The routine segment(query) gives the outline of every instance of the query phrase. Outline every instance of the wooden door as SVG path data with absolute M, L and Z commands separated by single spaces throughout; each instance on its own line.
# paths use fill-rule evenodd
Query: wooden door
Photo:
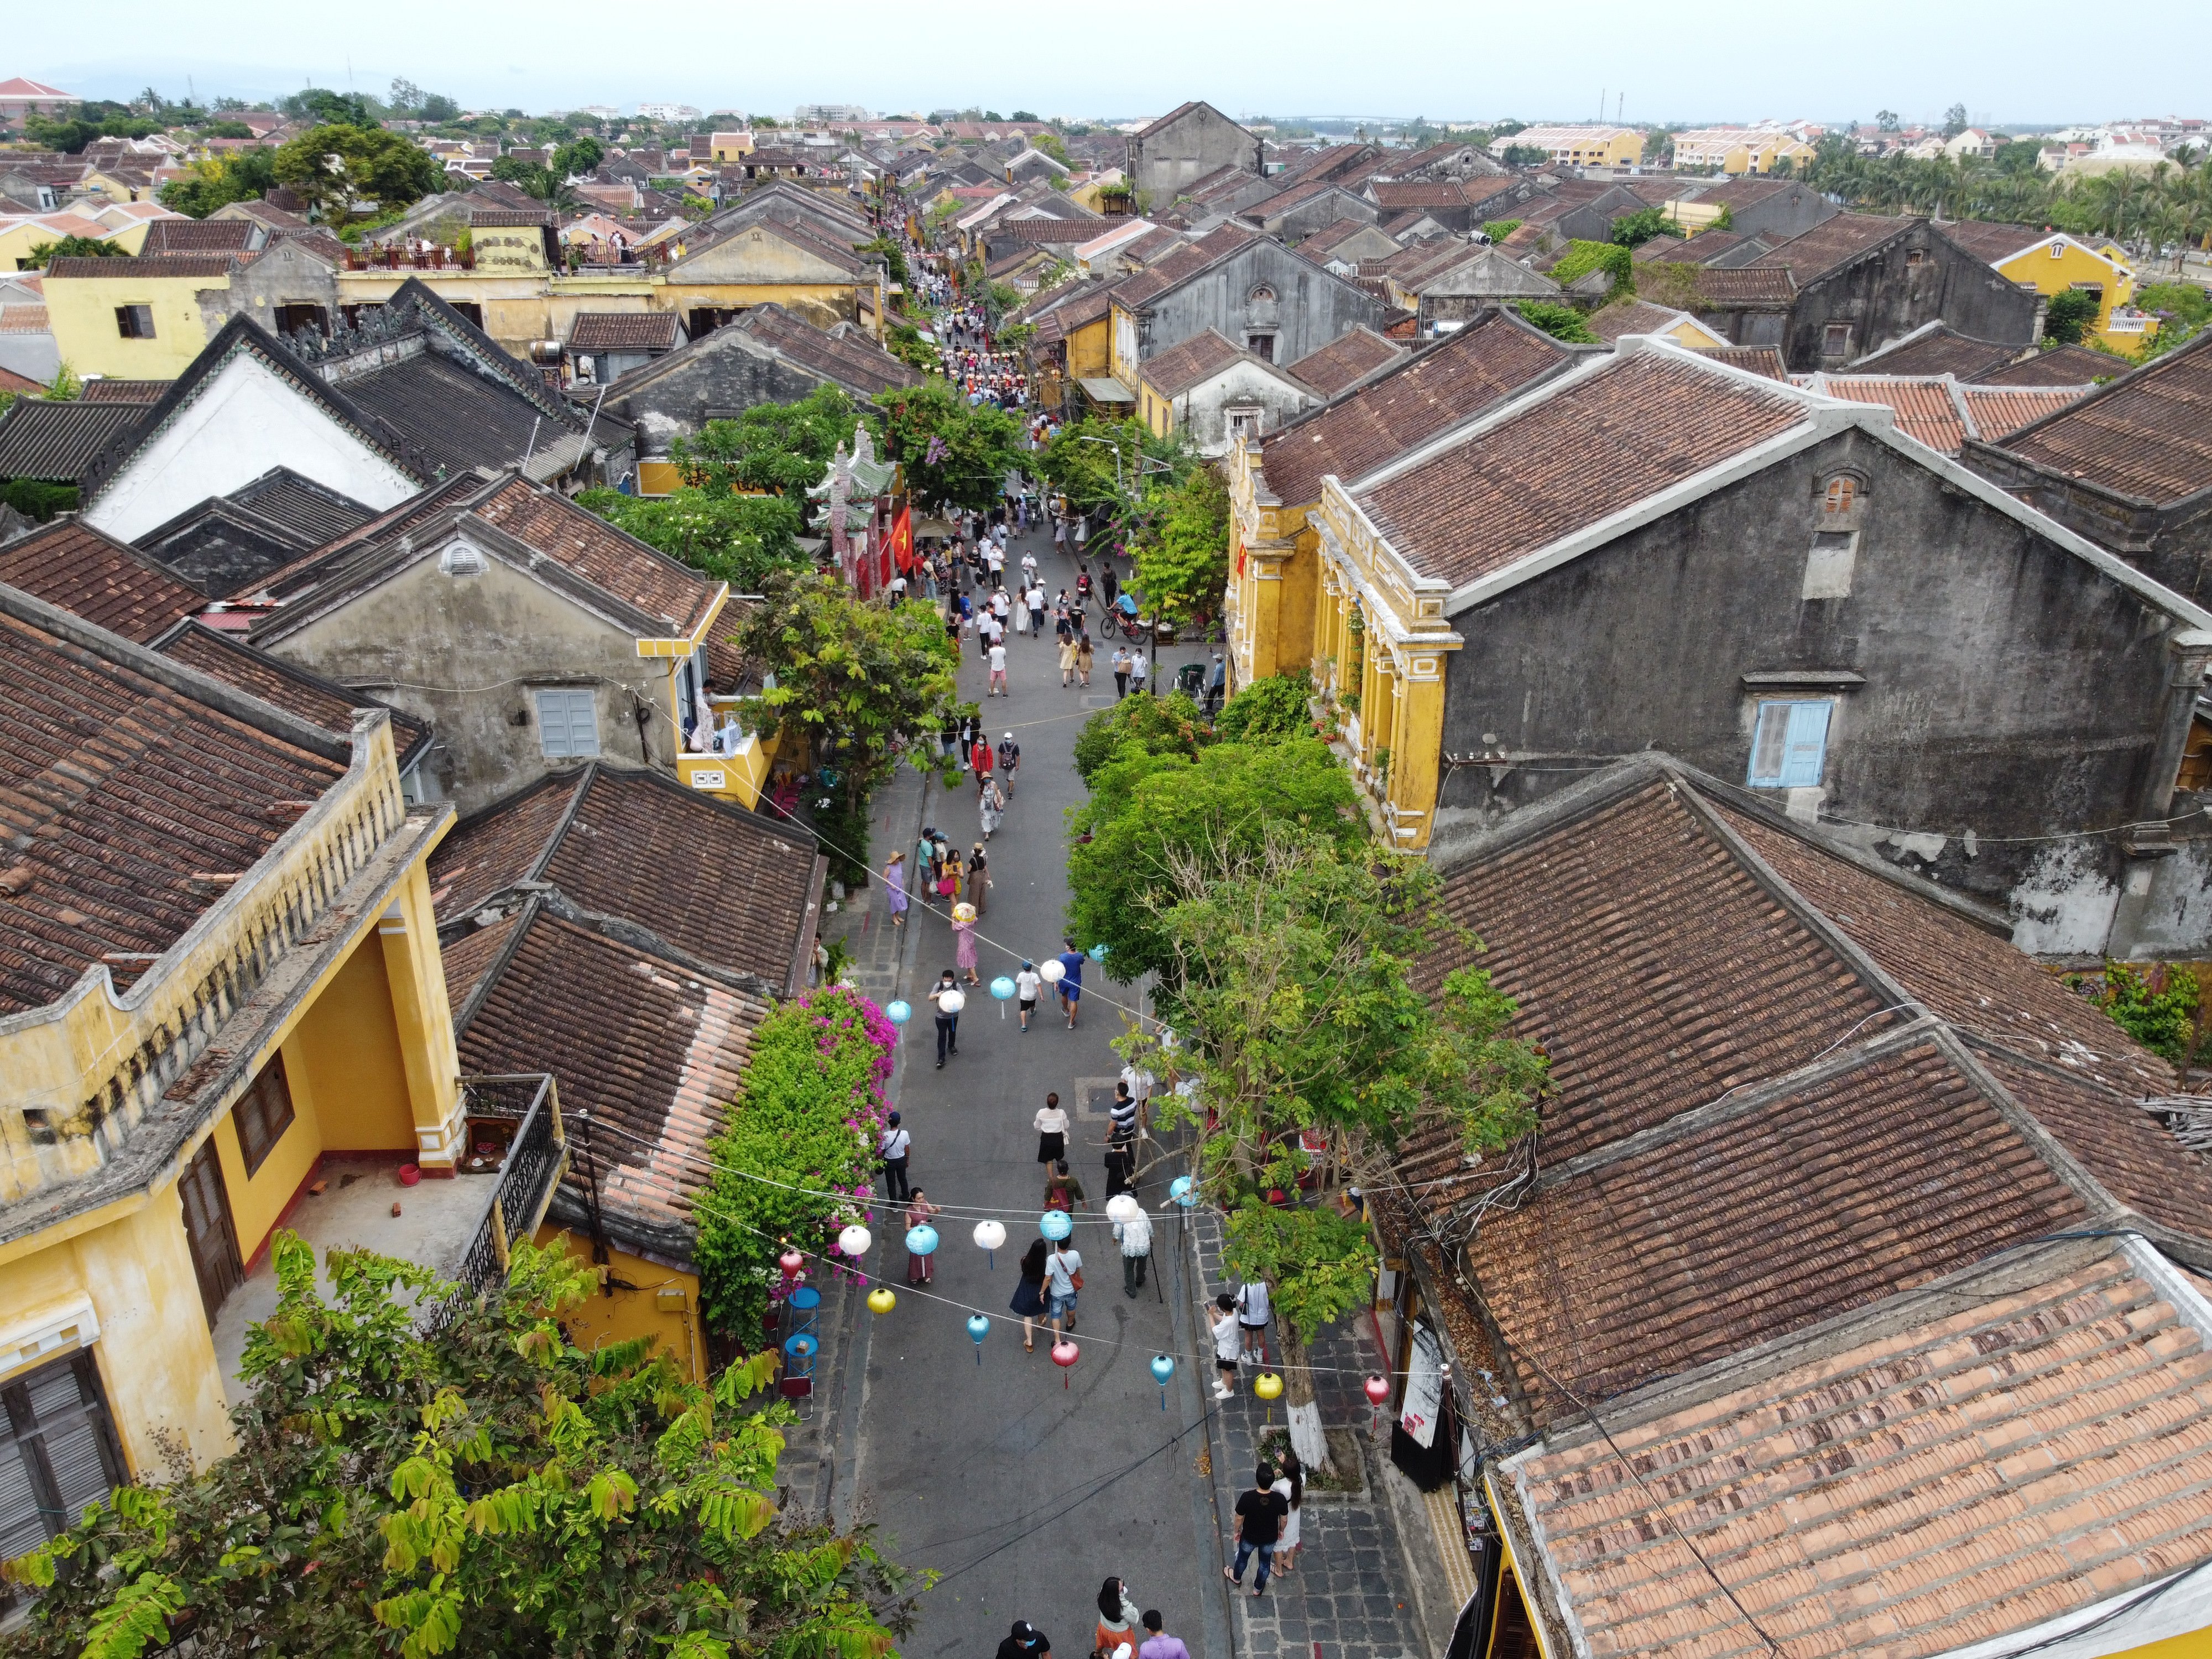
M 222 1304 L 243 1279 L 242 1265 L 213 1139 L 210 1137 L 186 1168 L 179 1183 L 185 1231 L 209 1322 L 211 1328 Z

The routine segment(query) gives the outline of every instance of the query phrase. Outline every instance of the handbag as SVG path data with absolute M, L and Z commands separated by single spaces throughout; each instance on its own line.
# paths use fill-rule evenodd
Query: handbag
M 1073 1291 L 1079 1292 L 1084 1287 L 1083 1271 L 1079 1267 L 1070 1276 L 1069 1281 Z

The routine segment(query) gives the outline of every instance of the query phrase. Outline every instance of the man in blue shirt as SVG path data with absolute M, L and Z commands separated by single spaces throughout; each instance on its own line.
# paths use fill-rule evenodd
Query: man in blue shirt
M 1072 939 L 1064 939 L 1066 951 L 1057 958 L 1065 971 L 1059 988 L 1061 1003 L 1066 1014 L 1068 1029 L 1075 1029 L 1082 987 L 1082 969 L 1085 958 Z

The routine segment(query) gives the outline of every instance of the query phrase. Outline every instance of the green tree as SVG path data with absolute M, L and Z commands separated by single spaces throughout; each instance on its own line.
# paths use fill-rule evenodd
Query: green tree
M 2045 335 L 2047 341 L 2055 345 L 2079 344 L 2088 329 L 2095 323 L 2100 307 L 2100 296 L 2091 292 L 2071 290 L 2050 296 L 2045 305 Z
M 939 376 L 915 387 L 896 388 L 878 394 L 872 403 L 881 419 L 885 458 L 902 464 L 908 492 L 918 501 L 932 505 L 946 501 L 970 509 L 986 510 L 1001 499 L 1007 474 L 1020 465 L 1024 452 L 1020 448 L 1021 426 L 1017 418 L 989 404 L 971 405 L 945 380 Z
M 340 94 L 326 88 L 309 88 L 280 100 L 278 109 L 294 119 L 310 119 L 320 125 L 372 128 L 380 118 L 380 111 L 374 101 L 359 94 Z
M 52 259 L 64 258 L 107 258 L 122 256 L 125 251 L 110 240 L 101 237 L 70 234 L 51 241 L 35 244 L 20 264 L 20 269 L 30 270 L 44 270 Z
M 1543 1059 L 1510 1032 L 1515 1005 L 1474 968 L 1449 971 L 1431 995 L 1416 981 L 1419 959 L 1468 939 L 1444 912 L 1442 878 L 1429 861 L 1380 850 L 1366 841 L 1275 818 L 1255 835 L 1213 834 L 1167 850 L 1164 873 L 1133 898 L 1166 942 L 1153 999 L 1177 1046 L 1168 1051 L 1154 1027 L 1141 1027 L 1116 1044 L 1136 1064 L 1196 1079 L 1195 1098 L 1168 1095 L 1162 1121 L 1200 1125 L 1200 1174 L 1206 1198 L 1231 1208 L 1231 1249 L 1241 1264 L 1269 1274 L 1277 1303 L 1291 1433 L 1301 1458 L 1319 1468 L 1328 1464 L 1305 1352 L 1320 1325 L 1347 1310 L 1372 1265 L 1364 1230 L 1318 1207 L 1271 1210 L 1298 1190 L 1302 1133 L 1318 1133 L 1350 1164 L 1389 1156 L 1408 1132 L 1431 1125 L 1449 1128 L 1471 1154 L 1498 1151 L 1534 1127 L 1533 1103 L 1545 1075 Z M 1285 744 L 1253 752 L 1273 757 L 1305 744 Z
M 2179 1067 L 2186 1064 L 2197 1042 L 2200 986 L 2193 970 L 2159 963 L 2147 967 L 2112 960 L 2106 963 L 2100 981 L 2085 981 L 2083 976 L 2071 976 L 2068 982 L 2081 990 L 2094 984 L 2096 1001 L 2113 1020 L 2133 1038 Z
M 1503 153 L 1502 159 L 1508 167 L 1535 167 L 1544 165 L 1550 160 L 1549 152 L 1539 146 L 1515 144 L 1509 144 Z
M 1185 860 L 1210 848 L 1223 856 L 1244 856 L 1265 843 L 1273 826 L 1283 826 L 1347 846 L 1364 843 L 1367 835 L 1350 777 L 1328 747 L 1310 738 L 1261 744 L 1217 744 L 1185 752 L 1153 753 L 1134 744 L 1121 744 L 1091 773 L 1090 798 L 1069 815 L 1075 840 L 1069 856 L 1070 923 L 1084 945 L 1107 944 L 1113 973 L 1125 981 L 1174 967 L 1176 943 L 1163 915 Z
M 859 406 L 839 387 L 825 382 L 805 398 L 787 404 L 755 404 L 733 420 L 709 420 L 696 436 L 676 441 L 671 453 L 686 483 L 713 497 L 764 490 L 799 501 L 822 477 L 840 444 L 850 446 L 859 421 Z
M 507 1279 L 478 1302 L 419 1267 L 355 1250 L 329 1254 L 330 1298 L 319 1295 L 313 1251 L 283 1231 L 271 1245 L 280 1298 L 274 1316 L 250 1333 L 242 1370 L 252 1393 L 232 1415 L 239 1449 L 195 1476 L 162 1487 L 125 1487 L 9 1571 L 41 1590 L 29 1619 L 4 1644 L 19 1659 L 139 1659 L 182 1620 L 204 1651 L 347 1655 L 596 1655 L 725 1659 L 731 1654 L 885 1656 L 912 1617 L 906 1576 L 878 1555 L 866 1534 L 778 1513 L 775 1477 L 788 1408 L 750 1405 L 773 1374 L 772 1354 L 732 1365 L 707 1387 L 690 1383 L 649 1339 L 580 1351 L 563 1338 L 560 1319 L 598 1291 L 597 1271 L 558 1252 L 518 1244 Z M 442 1319 L 418 1326 L 416 1298 L 447 1302 Z
M 1590 331 L 1582 313 L 1573 307 L 1544 301 L 1525 300 L 1516 302 L 1518 312 L 1529 323 L 1567 343 L 1598 344 L 1597 337 Z
M 163 204 L 174 211 L 203 220 L 221 207 L 234 202 L 260 200 L 276 184 L 276 149 L 263 145 L 191 163 L 184 176 L 166 185 L 160 194 Z
M 1672 233 L 1674 228 L 1660 209 L 1649 208 L 1635 213 L 1617 217 L 1611 222 L 1610 239 L 1613 243 L 1626 247 L 1633 248 L 1657 236 Z
M 1969 124 L 1966 108 L 1962 101 L 1953 105 L 1947 110 L 1942 134 L 1947 140 L 1964 131 Z
M 665 497 L 639 497 L 609 489 L 586 490 L 576 497 L 578 503 L 628 533 L 714 579 L 728 582 L 735 593 L 756 593 L 776 570 L 805 566 L 809 562 L 796 540 L 803 526 L 798 503 L 776 495 L 724 494 L 717 495 L 684 485 Z
M 744 653 L 775 678 L 755 701 L 750 722 L 766 740 L 809 745 L 815 768 L 836 781 L 827 787 L 848 830 L 836 847 L 826 848 L 836 878 L 856 888 L 867 880 L 867 848 L 853 839 L 866 829 L 867 801 L 906 758 L 924 772 L 934 769 L 924 739 L 933 738 L 958 700 L 955 678 L 958 653 L 932 606 L 915 599 L 894 606 L 861 600 L 834 574 L 811 570 L 777 570 L 763 585 L 763 599 L 745 616 L 737 639 Z
M 1194 758 L 1208 739 L 1199 708 L 1188 697 L 1178 693 L 1170 696 L 1122 698 L 1086 719 L 1073 744 L 1073 764 L 1086 784 L 1091 783 L 1100 769 L 1129 746 L 1146 757 L 1175 754 Z
M 1224 704 L 1215 722 L 1215 732 L 1224 741 L 1246 743 L 1263 742 L 1311 733 L 1312 725 L 1310 706 L 1314 689 L 1309 675 L 1302 671 L 1255 680 L 1244 685 Z
M 354 201 L 365 197 L 386 208 L 411 203 L 437 189 L 444 177 L 437 160 L 401 135 L 379 128 L 325 124 L 280 147 L 274 161 L 274 176 L 307 200 L 315 217 L 325 223 L 343 224 L 351 216 Z
M 1133 539 L 1134 574 L 1147 610 L 1156 616 L 1181 623 L 1219 614 L 1229 574 L 1230 501 L 1226 482 L 1214 465 L 1196 465 L 1182 483 L 1153 489 L 1145 525 Z

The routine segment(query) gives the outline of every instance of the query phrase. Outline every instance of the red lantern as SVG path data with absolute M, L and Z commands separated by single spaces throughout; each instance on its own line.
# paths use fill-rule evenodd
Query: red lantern
M 1379 1411 L 1389 1397 L 1392 1388 L 1389 1379 L 1382 1374 L 1371 1374 L 1364 1379 L 1363 1389 L 1370 1403 L 1370 1435 L 1379 1435 Z
M 1068 1387 L 1067 1371 L 1078 1362 L 1080 1350 L 1073 1340 L 1064 1338 L 1051 1347 L 1049 1356 L 1053 1363 L 1063 1369 L 1063 1389 Z
M 778 1263 L 783 1279 L 787 1281 L 796 1279 L 804 1266 L 805 1257 L 796 1248 L 787 1248 L 779 1255 Z

